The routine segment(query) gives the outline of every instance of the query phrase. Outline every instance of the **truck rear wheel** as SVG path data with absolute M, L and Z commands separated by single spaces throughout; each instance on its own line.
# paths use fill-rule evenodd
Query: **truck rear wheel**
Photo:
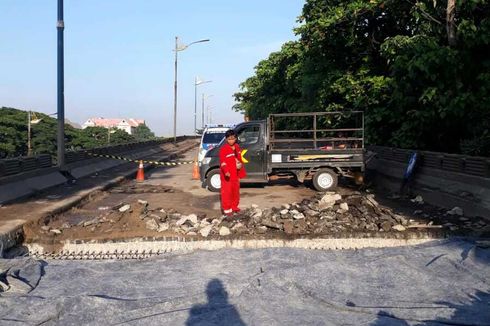
M 337 187 L 338 179 L 338 178 L 337 174 L 333 171 L 329 169 L 320 169 L 314 174 L 313 181 L 313 185 L 316 190 L 322 192 L 334 189 Z
M 217 169 L 210 171 L 207 176 L 206 181 L 206 185 L 208 189 L 209 190 L 213 192 L 220 192 L 221 186 L 220 171 Z

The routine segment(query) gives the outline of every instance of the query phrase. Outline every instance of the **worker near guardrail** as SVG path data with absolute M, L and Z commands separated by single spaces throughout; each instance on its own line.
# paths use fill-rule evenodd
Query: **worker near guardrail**
M 225 134 L 225 142 L 220 150 L 220 168 L 221 190 L 221 201 L 223 213 L 227 216 L 231 216 L 235 213 L 240 212 L 239 206 L 240 194 L 240 180 L 246 176 L 246 173 L 242 159 L 241 150 L 239 146 L 236 142 L 237 138 L 235 131 L 229 129 Z

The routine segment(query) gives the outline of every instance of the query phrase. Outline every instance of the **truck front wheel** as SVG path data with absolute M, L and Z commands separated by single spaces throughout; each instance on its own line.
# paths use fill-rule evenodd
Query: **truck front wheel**
M 218 168 L 208 173 L 206 180 L 207 189 L 213 192 L 220 192 L 221 186 L 220 172 Z
M 338 182 L 338 178 L 337 174 L 333 171 L 329 169 L 320 169 L 314 174 L 313 181 L 313 185 L 316 190 L 322 192 L 332 190 L 336 188 Z

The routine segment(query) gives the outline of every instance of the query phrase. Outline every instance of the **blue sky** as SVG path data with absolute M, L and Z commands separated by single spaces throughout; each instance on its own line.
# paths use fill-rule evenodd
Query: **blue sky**
M 173 49 L 176 35 L 185 43 L 205 38 L 211 39 L 209 43 L 196 44 L 179 53 L 178 134 L 192 133 L 194 121 L 194 76 L 214 81 L 199 87 L 198 93 L 213 94 L 207 102 L 212 108 L 213 122 L 233 123 L 242 121 L 243 117 L 230 109 L 233 104 L 232 94 L 238 90 L 239 83 L 252 75 L 254 66 L 271 52 L 279 50 L 282 43 L 296 38 L 292 30 L 304 4 L 304 0 L 184 0 L 178 1 L 156 0 L 65 0 L 65 94 L 66 118 L 79 123 L 93 116 L 141 118 L 159 135 L 171 135 L 173 128 L 173 100 L 174 58 Z M 0 0 L 0 105 L 49 113 L 56 112 L 56 0 Z M 198 124 L 199 126 L 201 105 L 198 101 Z

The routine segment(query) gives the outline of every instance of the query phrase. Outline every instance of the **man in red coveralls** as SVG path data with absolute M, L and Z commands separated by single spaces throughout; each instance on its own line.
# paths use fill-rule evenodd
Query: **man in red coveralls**
M 239 208 L 238 209 L 239 201 L 240 179 L 244 178 L 246 174 L 241 155 L 241 150 L 236 141 L 236 133 L 232 130 L 228 130 L 225 134 L 226 141 L 220 150 L 220 167 L 221 189 L 221 198 L 223 213 L 227 216 L 231 216 L 235 213 L 241 212 Z

